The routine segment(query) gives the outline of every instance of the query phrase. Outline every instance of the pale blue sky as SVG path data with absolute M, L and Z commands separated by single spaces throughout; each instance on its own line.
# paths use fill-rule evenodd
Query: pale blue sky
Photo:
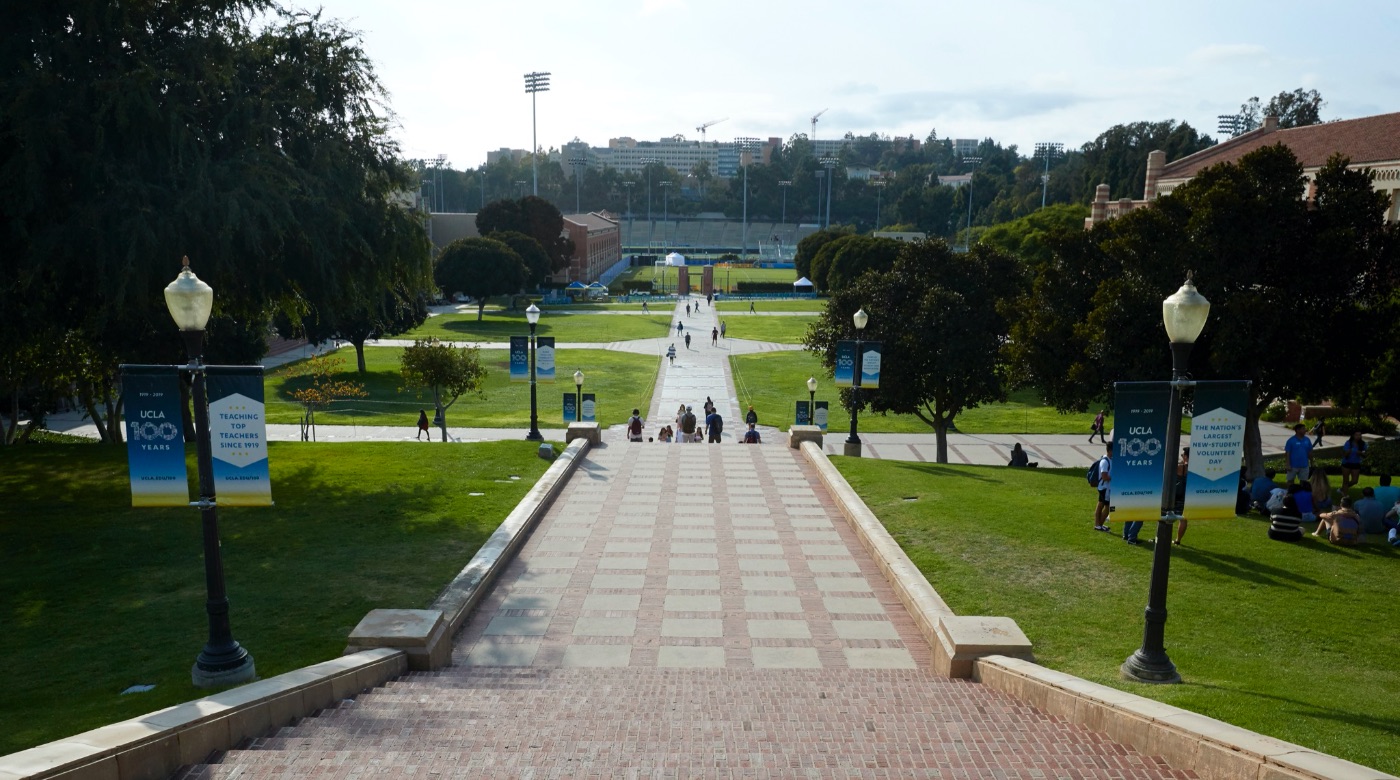
M 1400 111 L 1400 2 L 1183 0 L 1175 3 L 1072 2 L 883 0 L 871 2 L 735 2 L 731 0 L 635 0 L 448 3 L 434 0 L 324 0 L 324 12 L 360 31 L 397 115 L 399 139 L 408 157 L 445 154 L 457 169 L 481 164 L 490 149 L 530 147 L 531 113 L 522 75 L 529 71 L 551 71 L 551 90 L 538 97 L 539 144 L 546 149 L 578 137 L 596 146 L 625 134 L 644 141 L 677 134 L 698 139 L 697 125 L 728 116 L 708 132 L 712 141 L 809 133 L 811 115 L 828 108 L 816 126 L 819 139 L 876 131 L 893 135 L 992 138 L 1028 151 L 1036 141 L 1058 141 L 1075 148 L 1117 122 L 1177 119 L 1214 133 L 1217 114 L 1232 112 L 1251 95 L 1268 96 L 1299 87 L 1318 89 L 1326 100 L 1323 118 L 1348 118 Z

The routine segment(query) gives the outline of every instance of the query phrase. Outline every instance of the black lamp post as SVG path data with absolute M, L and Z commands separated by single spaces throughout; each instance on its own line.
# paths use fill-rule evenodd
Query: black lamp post
M 537 389 L 536 382 L 536 357 L 537 351 L 536 330 L 540 315 L 540 309 L 533 303 L 526 309 L 526 317 L 530 331 L 530 428 L 526 438 L 530 441 L 542 441 L 542 436 L 538 428 Z
M 811 424 L 815 424 L 815 394 L 818 384 L 815 377 L 810 377 L 806 382 L 807 389 L 809 390 L 809 415 Z
M 202 361 L 204 329 L 212 310 L 213 290 L 191 271 L 186 257 L 184 268 L 174 281 L 165 288 L 165 299 L 171 315 L 181 332 L 189 361 L 183 370 L 191 374 L 193 382 L 193 412 L 196 434 L 200 499 L 195 504 L 201 511 L 207 594 L 206 607 L 209 625 L 209 636 L 192 669 L 192 683 L 199 687 L 212 687 L 244 682 L 255 678 L 254 658 L 232 637 L 218 528 L 205 367 Z
M 583 422 L 582 398 L 582 394 L 581 390 L 584 382 L 585 376 L 581 370 L 576 370 L 573 376 L 576 386 L 576 421 Z
M 852 370 L 852 402 L 850 428 L 848 437 L 844 443 L 843 453 L 848 456 L 861 457 L 861 444 L 858 434 L 858 410 L 861 405 L 860 395 L 861 383 L 862 342 L 861 335 L 868 321 L 868 314 L 861 308 L 853 316 L 853 320 L 856 331 L 855 352 Z
M 1187 372 L 1190 353 L 1206 322 L 1211 304 L 1196 291 L 1190 277 L 1176 293 L 1163 301 L 1163 322 L 1169 338 L 1172 356 L 1172 371 L 1166 446 L 1168 455 L 1164 462 L 1161 515 L 1155 540 L 1142 646 L 1123 663 L 1120 670 L 1125 679 L 1148 683 L 1181 683 L 1181 677 L 1164 648 L 1164 629 L 1167 618 L 1166 601 L 1173 531 L 1173 526 L 1179 518 L 1175 510 L 1176 474 L 1178 465 L 1181 416 L 1181 389 L 1194 385 Z

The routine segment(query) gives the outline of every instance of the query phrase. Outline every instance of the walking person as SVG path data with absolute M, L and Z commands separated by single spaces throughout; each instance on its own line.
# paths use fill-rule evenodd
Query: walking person
M 716 327 L 712 327 L 712 346 L 717 346 L 717 342 L 719 337 L 719 329 Z
M 673 342 L 668 348 L 666 352 L 667 357 L 671 366 L 674 366 L 676 355 L 676 350 L 675 345 Z
M 684 336 L 684 341 L 688 351 L 691 347 L 691 336 L 688 332 Z
M 1323 438 L 1326 433 L 1326 423 L 1325 418 L 1319 418 L 1310 431 L 1316 438 L 1313 445 L 1315 447 L 1319 447 L 1323 446 Z
M 758 422 L 758 416 L 752 404 L 750 404 L 745 418 L 746 425 L 756 425 Z
M 705 426 L 709 443 L 720 443 L 723 424 L 722 419 L 715 408 L 711 405 L 710 410 L 705 419 Z
M 1100 410 L 1091 425 L 1091 435 L 1088 440 L 1092 444 L 1096 435 L 1102 442 L 1106 444 L 1107 440 L 1105 436 L 1105 418 L 1106 410 Z
M 691 308 L 689 303 L 687 303 L 685 307 L 685 311 L 687 316 L 690 316 L 691 312 Z
M 643 442 L 644 421 L 640 416 L 639 409 L 634 408 L 627 424 L 628 442 Z
M 720 334 L 721 338 L 726 338 L 726 331 L 727 329 L 725 321 L 721 321 L 719 326 L 720 330 Z
M 648 302 L 644 300 L 642 303 L 642 311 L 649 314 Z
M 422 435 L 429 432 L 429 420 L 424 409 L 420 409 L 420 415 L 417 422 L 417 439 L 422 441 Z M 430 432 L 428 440 L 431 441 L 431 435 Z
M 1094 515 L 1094 530 L 1106 532 L 1110 531 L 1109 527 L 1111 479 L 1111 460 L 1112 448 L 1111 444 L 1106 446 L 1106 453 L 1096 464 L 1091 474 L 1091 485 L 1097 489 L 1098 497 Z
M 683 323 L 679 319 L 676 324 L 676 331 L 678 336 L 682 335 L 684 328 Z
M 753 302 L 751 299 L 749 313 L 754 314 L 755 312 L 755 307 L 754 300 Z
M 1186 485 L 1189 469 L 1189 457 L 1190 451 L 1189 447 L 1183 447 L 1177 468 L 1176 493 L 1174 501 L 1176 514 L 1180 516 L 1183 512 L 1186 493 Z M 1174 542 L 1174 546 L 1180 546 L 1187 530 L 1188 522 L 1183 515 L 1178 521 L 1178 530 Z

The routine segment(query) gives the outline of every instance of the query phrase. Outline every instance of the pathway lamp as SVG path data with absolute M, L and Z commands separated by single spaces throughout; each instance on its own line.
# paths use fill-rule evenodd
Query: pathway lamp
M 1123 663 L 1120 670 L 1124 679 L 1147 683 L 1181 683 L 1181 677 L 1164 648 L 1164 629 L 1167 618 L 1166 601 L 1174 523 L 1181 518 L 1176 514 L 1175 499 L 1181 420 L 1181 390 L 1195 385 L 1187 371 L 1190 353 L 1205 324 L 1210 308 L 1210 302 L 1199 294 L 1189 276 L 1178 291 L 1162 302 L 1163 322 L 1170 342 L 1172 369 L 1162 490 L 1162 507 L 1155 540 L 1142 646 Z
M 815 394 L 818 384 L 814 376 L 806 380 L 806 386 L 809 391 L 809 405 L 808 409 L 809 417 L 808 424 L 816 425 L 815 408 Z
M 536 330 L 540 317 L 541 311 L 533 302 L 526 310 L 526 318 L 529 325 L 530 334 L 530 428 L 526 438 L 530 441 L 542 441 L 542 435 L 538 428 L 538 418 L 536 372 L 536 361 L 537 349 Z
M 853 316 L 853 321 L 856 331 L 854 362 L 852 368 L 852 395 L 851 418 L 849 434 L 844 444 L 844 454 L 848 456 L 861 457 L 861 444 L 858 434 L 858 411 L 861 405 L 860 397 L 861 381 L 861 366 L 863 350 L 861 336 L 868 321 L 868 314 L 861 308 Z
M 255 677 L 254 658 L 232 637 L 218 527 L 205 366 L 202 362 L 204 330 L 212 311 L 213 290 L 192 272 L 186 257 L 183 270 L 165 289 L 164 294 L 168 309 L 183 338 L 189 362 L 182 370 L 191 374 L 198 463 L 199 501 L 194 503 L 201 511 L 207 596 L 206 605 L 209 627 L 208 638 L 192 669 L 192 682 L 198 687 L 213 687 L 249 681 Z
M 573 377 L 576 387 L 576 420 L 582 422 L 582 394 L 581 389 L 583 385 L 585 377 L 584 373 L 580 370 L 575 370 Z

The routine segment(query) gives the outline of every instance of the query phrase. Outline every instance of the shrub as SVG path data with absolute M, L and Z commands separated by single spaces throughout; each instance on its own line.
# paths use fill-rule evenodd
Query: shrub
M 1268 422 L 1280 423 L 1285 421 L 1287 413 L 1287 405 L 1283 402 L 1276 401 L 1268 406 L 1260 415 L 1260 420 Z
M 1370 442 L 1363 463 L 1368 473 L 1396 475 L 1400 473 L 1400 440 L 1392 439 Z

